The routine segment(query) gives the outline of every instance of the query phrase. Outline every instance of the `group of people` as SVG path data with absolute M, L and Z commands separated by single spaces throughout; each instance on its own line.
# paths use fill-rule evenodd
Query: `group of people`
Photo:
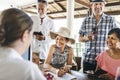
M 84 51 L 82 59 L 83 65 L 83 71 L 84 73 L 93 74 L 99 74 L 98 77 L 103 78 L 105 78 L 107 80 L 114 80 L 117 70 L 117 69 L 120 65 L 120 52 L 119 54 L 120 48 L 119 43 L 120 39 L 119 35 L 120 31 L 120 28 L 117 28 L 116 23 L 113 17 L 107 15 L 103 13 L 104 9 L 106 3 L 105 0 L 90 0 L 90 6 L 92 10 L 92 15 L 85 18 L 79 31 L 79 41 L 84 42 L 85 42 L 85 53 Z M 103 80 L 102 78 L 101 80 Z
M 47 2 L 46 0 L 38 0 L 38 7 L 37 5 L 38 11 L 38 15 L 32 16 L 31 17 L 34 22 L 33 25 L 35 34 L 34 32 L 33 34 L 33 38 L 34 36 L 32 46 L 33 58 L 33 62 L 37 64 L 38 66 L 44 64 L 46 65 L 48 69 L 47 70 L 54 72 L 52 73 L 57 73 L 59 77 L 60 76 L 64 75 L 67 71 L 68 72 L 70 68 L 71 63 L 72 65 L 72 61 L 73 49 L 71 47 L 67 46 L 67 43 L 71 43 L 71 44 L 75 43 L 75 40 L 71 38 L 70 37 L 70 30 L 67 28 L 63 27 L 62 26 L 58 32 L 55 32 L 54 29 L 54 25 L 53 21 L 49 18 L 48 18 L 46 14 L 47 8 L 48 3 Z M 50 46 L 51 39 L 55 39 L 56 41 L 56 43 L 54 45 Z
M 38 4 L 37 9 L 38 7 L 38 13 L 39 13 L 37 18 L 33 16 L 32 17 L 28 16 L 25 12 L 21 10 L 16 8 L 12 8 L 4 10 L 1 14 L 0 17 L 0 59 L 1 65 L 0 63 L 1 68 L 0 71 L 1 77 L 0 75 L 0 80 L 24 80 L 46 80 L 43 70 L 39 69 L 39 68 L 36 64 L 39 64 L 39 60 L 40 58 L 40 62 L 48 64 L 48 69 L 58 74 L 58 76 L 61 76 L 68 72 L 70 67 L 71 67 L 72 61 L 73 49 L 66 44 L 69 43 L 74 44 L 75 42 L 75 40 L 71 38 L 70 37 L 70 30 L 67 28 L 62 27 L 60 31 L 58 32 L 54 32 L 54 28 L 53 21 L 46 16 L 47 5 L 47 1 L 45 0 L 38 0 Z M 34 57 L 38 59 L 36 60 L 34 59 L 35 64 L 26 60 L 24 60 L 21 56 L 29 47 L 31 43 L 33 54 L 35 53 Z M 53 39 L 56 39 L 56 44 L 55 44 L 50 47 L 50 51 L 48 51 L 49 47 L 50 37 Z M 38 20 L 41 21 L 39 25 L 38 23 L 36 27 L 35 24 L 34 20 Z M 40 57 L 36 56 L 40 53 Z M 47 52 L 49 56 L 47 57 Z
M 21 10 L 15 8 L 11 8 L 3 11 L 0 16 L 0 67 L 1 65 L 0 71 L 1 77 L 0 75 L 0 80 L 46 80 L 42 71 L 46 71 L 38 68 L 37 64 L 39 65 L 40 63 L 45 64 L 45 68 L 47 68 L 47 70 L 52 72 L 58 75 L 58 76 L 62 76 L 69 71 L 72 65 L 73 52 L 73 48 L 67 44 L 69 43 L 74 45 L 75 41 L 71 36 L 70 38 L 70 31 L 69 29 L 65 27 L 61 27 L 56 33 L 54 30 L 54 24 L 52 20 L 48 18 L 46 14 L 47 10 L 47 6 L 48 4 L 46 0 L 38 0 L 38 4 L 37 7 L 38 11 L 38 15 L 36 16 L 29 17 L 26 13 Z M 90 7 L 92 10 L 92 15 L 85 18 L 79 31 L 79 41 L 84 42 L 85 42 L 85 51 L 83 54 L 82 63 L 83 61 L 83 72 L 86 73 L 91 73 L 95 74 L 96 73 L 100 71 L 98 70 L 105 72 L 97 76 L 103 78 L 107 78 L 107 80 L 114 80 L 117 72 L 117 70 L 120 65 L 120 28 L 117 28 L 114 18 L 103 13 L 104 8 L 106 3 L 104 0 L 90 0 Z M 33 58 L 37 58 L 37 60 L 33 60 L 36 64 L 33 63 L 25 60 L 20 56 L 28 49 L 31 43 Z M 51 38 L 55 40 L 55 44 L 50 45 Z

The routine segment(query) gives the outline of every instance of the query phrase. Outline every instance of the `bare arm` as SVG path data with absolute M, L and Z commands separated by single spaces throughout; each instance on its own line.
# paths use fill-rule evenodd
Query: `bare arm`
M 68 58 L 67 65 L 72 65 L 72 61 L 73 53 L 73 49 L 71 47 L 68 54 Z
M 56 73 L 57 73 L 57 70 L 59 70 L 55 68 L 50 65 L 51 60 L 54 52 L 55 46 L 56 45 L 52 45 L 50 48 L 48 56 L 46 60 L 45 61 L 45 66 L 48 66 L 46 68 L 50 70 L 51 72 Z
M 49 50 L 49 53 L 46 60 L 45 61 L 46 64 L 50 64 L 50 62 L 52 58 L 54 51 L 54 45 L 52 45 Z

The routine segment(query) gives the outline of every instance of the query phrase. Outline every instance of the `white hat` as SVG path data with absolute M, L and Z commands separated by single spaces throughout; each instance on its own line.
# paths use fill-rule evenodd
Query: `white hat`
M 74 39 L 70 37 L 70 30 L 69 29 L 65 27 L 61 27 L 58 31 L 59 32 L 54 32 L 50 31 L 50 37 L 53 39 L 55 39 L 57 35 L 59 35 L 63 37 L 64 37 L 69 39 L 68 43 L 69 41 L 72 45 L 73 43 L 74 45 L 75 41 Z

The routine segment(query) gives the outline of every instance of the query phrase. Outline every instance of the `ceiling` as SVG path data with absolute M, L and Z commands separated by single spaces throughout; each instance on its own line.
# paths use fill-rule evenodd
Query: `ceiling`
M 37 14 L 37 10 L 36 5 L 37 0 L 18 0 L 20 1 L 16 0 L 0 0 L 0 10 L 2 10 L 9 7 L 15 7 L 20 8 L 25 11 L 31 14 Z M 54 19 L 66 18 L 66 14 L 67 8 L 66 10 L 67 5 L 65 4 L 67 4 L 67 0 L 48 0 L 48 12 L 47 12 L 49 17 L 50 17 Z M 75 18 L 84 17 L 88 15 L 89 9 L 89 0 L 75 0 L 74 5 L 74 16 Z M 109 15 L 120 15 L 120 0 L 106 0 L 106 3 L 107 1 L 106 7 L 104 12 Z

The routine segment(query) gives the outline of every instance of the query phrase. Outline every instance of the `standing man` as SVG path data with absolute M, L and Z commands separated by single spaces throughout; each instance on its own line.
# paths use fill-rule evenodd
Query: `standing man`
M 83 55 L 83 72 L 88 73 L 88 72 L 93 73 L 95 71 L 96 67 L 96 63 L 95 59 L 97 55 L 106 49 L 105 41 L 107 36 L 108 31 L 111 30 L 111 29 L 116 27 L 116 25 L 114 19 L 112 17 L 105 14 L 103 12 L 105 5 L 105 0 L 90 0 L 90 6 L 92 10 L 92 16 L 86 17 L 83 22 L 80 30 L 79 31 L 79 41 L 84 42 L 85 42 L 85 53 Z
M 38 16 L 32 16 L 33 22 L 34 20 L 34 26 L 33 24 L 34 28 L 34 38 L 32 48 L 32 52 L 35 54 L 39 54 L 40 62 L 43 63 L 44 63 L 45 60 L 47 56 L 49 49 L 51 39 L 49 35 L 50 31 L 53 31 L 54 29 L 54 25 L 53 21 L 49 18 L 48 18 L 46 14 L 47 14 L 47 6 L 48 4 L 46 0 L 38 0 L 38 6 L 37 4 L 38 12 Z

